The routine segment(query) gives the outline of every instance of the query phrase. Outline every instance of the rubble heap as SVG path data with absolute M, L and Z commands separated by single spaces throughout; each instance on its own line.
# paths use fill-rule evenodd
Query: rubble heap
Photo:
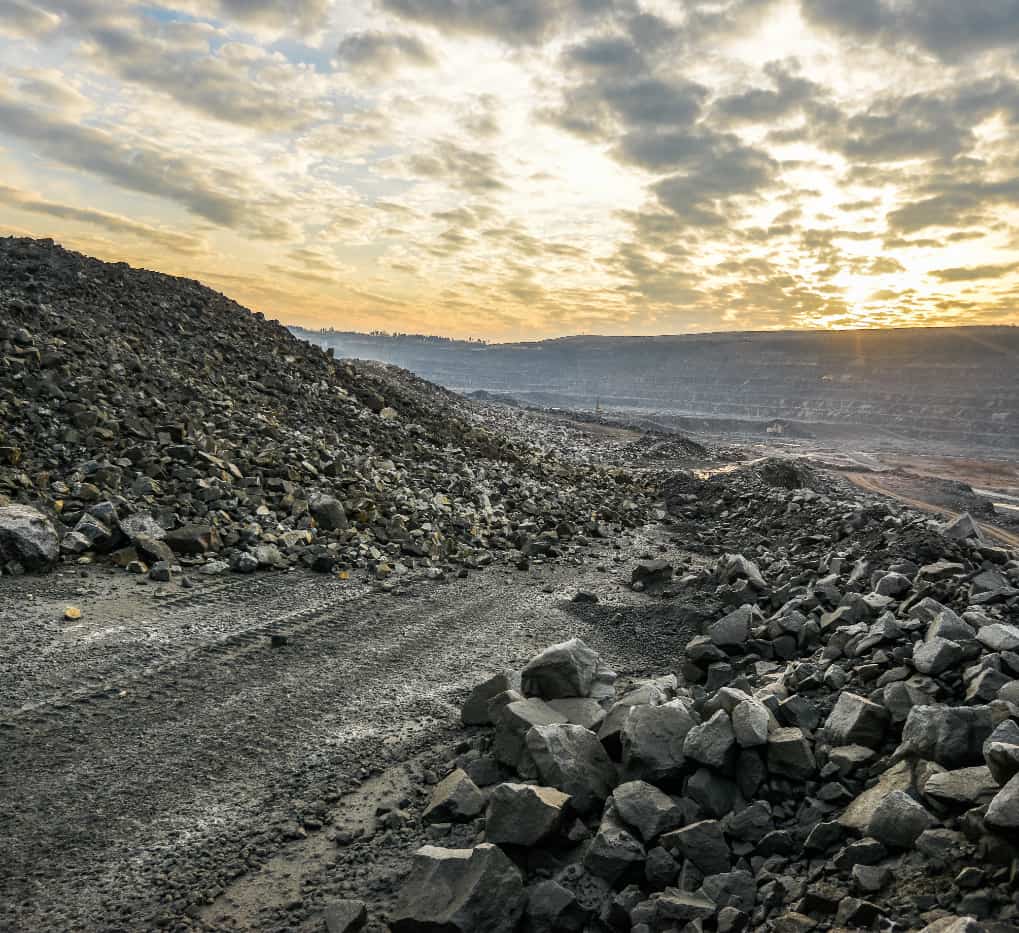
M 740 525 L 770 541 L 748 555 L 731 551 L 674 581 L 666 560 L 633 575 L 640 590 L 651 572 L 675 586 L 705 590 L 727 603 L 657 678 L 621 683 L 592 648 L 577 639 L 549 647 L 519 671 L 503 671 L 474 688 L 462 710 L 464 724 L 481 729 L 435 790 L 423 818 L 434 843 L 420 849 L 390 921 L 393 930 L 581 931 L 802 931 L 890 929 L 951 933 L 1015 930 L 1019 916 L 1019 554 L 988 546 L 967 516 L 945 527 L 883 503 L 860 504 L 749 472 L 703 484 L 684 476 L 669 485 L 677 525 L 709 532 Z
M 623 473 L 578 466 L 464 420 L 452 394 L 389 367 L 344 361 L 291 335 L 285 328 L 192 281 L 97 261 L 40 240 L 5 238 L 0 247 L 0 572 L 47 570 L 60 558 L 81 561 L 106 553 L 120 565 L 164 579 L 180 564 L 212 573 L 300 565 L 322 570 L 365 567 L 380 578 L 417 567 L 437 575 L 450 566 L 481 567 L 500 552 L 526 549 L 551 557 L 615 526 L 639 522 L 644 498 Z

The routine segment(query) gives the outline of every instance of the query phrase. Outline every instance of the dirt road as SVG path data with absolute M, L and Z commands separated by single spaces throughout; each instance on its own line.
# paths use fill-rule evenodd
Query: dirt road
M 385 905 L 417 840 L 413 825 L 378 825 L 378 797 L 423 794 L 422 772 L 449 759 L 444 747 L 464 736 L 456 729 L 459 702 L 472 684 L 496 669 L 519 665 L 546 644 L 577 634 L 590 642 L 623 674 L 660 673 L 693 633 L 691 610 L 677 602 L 662 606 L 619 586 L 633 559 L 651 547 L 645 539 L 591 557 L 580 567 L 536 567 L 529 573 L 495 567 L 459 582 L 410 584 L 399 596 L 375 592 L 366 584 L 298 573 L 202 581 L 189 591 L 176 584 L 139 586 L 129 575 L 100 570 L 0 582 L 0 927 L 12 931 L 194 929 L 317 930 L 322 903 L 339 892 Z M 598 606 L 569 602 L 579 586 L 600 593 Z M 332 841 L 338 827 L 353 825 L 357 841 L 344 848 Z M 60 620 L 69 603 L 82 609 L 80 623 Z
M 915 509 L 941 515 L 951 520 L 958 517 L 958 513 L 919 499 L 903 496 L 887 488 L 872 474 L 846 472 L 845 477 L 859 487 L 867 491 L 895 499 Z M 986 523 L 977 522 L 984 535 L 1009 547 L 1019 547 L 1019 535 L 995 527 Z

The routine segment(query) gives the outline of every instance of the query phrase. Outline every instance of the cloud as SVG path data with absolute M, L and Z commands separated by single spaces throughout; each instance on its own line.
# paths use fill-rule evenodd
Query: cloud
M 60 16 L 23 0 L 3 0 L 0 4 L 0 33 L 16 39 L 39 39 L 56 29 L 60 23 Z
M 965 282 L 1001 278 L 1019 271 L 1019 264 L 1015 263 L 995 265 L 983 265 L 970 267 L 950 268 L 931 271 L 929 274 L 943 282 Z
M 926 192 L 929 196 L 918 198 L 889 213 L 887 219 L 890 228 L 900 233 L 911 233 L 931 227 L 963 227 L 985 222 L 987 211 L 998 205 L 1019 206 L 1019 176 L 999 181 L 929 180 L 917 190 L 921 193 Z
M 211 3 L 201 2 L 201 7 L 211 7 L 213 12 L 235 21 L 249 25 L 296 31 L 301 34 L 307 34 L 324 27 L 332 0 L 215 0 Z
M 340 62 L 352 71 L 374 75 L 389 75 L 404 67 L 430 67 L 436 64 L 437 60 L 428 47 L 421 39 L 413 35 L 372 31 L 350 33 L 339 42 L 337 53 Z
M 904 42 L 948 60 L 954 60 L 969 52 L 999 48 L 1014 49 L 1019 42 L 1019 0 L 801 0 L 801 7 L 807 19 L 838 34 L 851 34 L 862 39 L 885 42 L 891 45 Z
M 195 254 L 205 250 L 205 242 L 202 238 L 145 224 L 116 214 L 49 201 L 29 192 L 7 186 L 0 185 L 0 203 L 17 210 L 100 227 L 112 233 L 125 235 L 147 241 L 161 248 L 183 253 Z
M 440 140 L 434 144 L 430 152 L 412 155 L 400 161 L 400 165 L 410 178 L 442 180 L 457 188 L 474 193 L 482 194 L 496 192 L 507 187 L 498 176 L 500 172 L 498 161 L 492 154 L 466 148 L 451 140 Z

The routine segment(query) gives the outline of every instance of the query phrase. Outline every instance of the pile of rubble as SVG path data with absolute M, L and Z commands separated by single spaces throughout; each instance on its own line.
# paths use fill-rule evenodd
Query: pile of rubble
M 528 549 L 552 558 L 616 527 L 640 523 L 646 498 L 621 472 L 581 467 L 490 431 L 481 419 L 468 423 L 453 395 L 390 367 L 333 360 L 330 353 L 296 339 L 286 329 L 194 282 L 90 259 L 41 240 L 0 239 L 0 573 L 50 569 L 59 558 L 85 562 L 104 554 L 123 567 L 164 580 L 181 566 L 212 574 L 298 565 L 323 571 L 363 568 L 380 579 L 419 568 L 432 575 L 484 565 L 502 552 Z
M 968 516 L 939 529 L 928 519 L 767 481 L 757 472 L 750 483 L 761 498 L 744 502 L 745 478 L 719 478 L 707 486 L 725 502 L 689 499 L 690 478 L 674 482 L 670 495 L 680 524 L 699 514 L 702 530 L 729 523 L 774 533 L 761 561 L 731 552 L 677 580 L 668 560 L 649 562 L 634 570 L 635 589 L 699 588 L 729 604 L 687 646 L 677 645 L 672 670 L 655 679 L 622 684 L 590 647 L 575 639 L 540 652 L 522 671 L 503 671 L 474 689 L 462 711 L 465 725 L 482 727 L 433 793 L 423 817 L 434 844 L 421 847 L 389 923 L 395 931 L 703 931 L 924 930 L 941 933 L 1015 930 L 1019 925 L 1019 565 L 1016 554 L 985 545 Z

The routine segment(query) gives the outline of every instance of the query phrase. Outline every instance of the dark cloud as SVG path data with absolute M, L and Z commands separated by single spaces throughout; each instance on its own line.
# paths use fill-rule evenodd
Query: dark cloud
M 56 14 L 21 0 L 3 0 L 0 4 L 0 34 L 12 35 L 17 38 L 39 38 L 51 32 L 59 26 L 60 18 Z
M 772 88 L 753 87 L 743 91 L 723 97 L 716 101 L 713 108 L 717 116 L 734 122 L 765 123 L 780 119 L 800 111 L 807 105 L 820 102 L 828 96 L 826 91 L 814 82 L 793 73 L 783 64 L 775 62 L 765 66 L 764 73 L 774 83 Z
M 969 52 L 998 48 L 1013 49 L 1019 44 L 1019 0 L 801 0 L 801 9 L 808 20 L 839 34 L 850 34 L 861 39 L 879 41 L 893 45 L 908 43 L 946 59 L 956 59 Z
M 996 265 L 984 265 L 969 267 L 948 268 L 933 271 L 929 274 L 943 282 L 963 282 L 1001 278 L 1011 274 L 1019 270 L 1019 264 L 1012 263 Z
M 280 29 L 290 29 L 302 34 L 314 32 L 324 25 L 332 0 L 210 0 L 209 5 L 222 16 L 242 23 Z
M 442 140 L 435 144 L 430 153 L 410 156 L 404 160 L 404 165 L 412 176 L 444 180 L 453 186 L 472 193 L 493 193 L 506 187 L 499 178 L 499 165 L 495 157 L 489 153 L 468 149 L 451 140 Z
M 436 59 L 428 47 L 420 38 L 411 35 L 367 31 L 354 33 L 344 37 L 337 49 L 337 55 L 341 63 L 351 70 L 369 72 L 375 74 L 390 74 L 405 66 L 429 67 L 436 64 Z
M 928 182 L 919 189 L 920 197 L 889 213 L 887 219 L 890 228 L 899 233 L 913 233 L 930 227 L 964 227 L 987 222 L 987 211 L 998 205 L 1019 206 L 1019 177 L 994 182 L 939 179 Z
M 529 44 L 538 42 L 555 29 L 572 20 L 586 18 L 610 11 L 614 0 L 379 0 L 383 9 L 412 21 L 426 24 L 444 31 L 491 36 L 512 44 Z

